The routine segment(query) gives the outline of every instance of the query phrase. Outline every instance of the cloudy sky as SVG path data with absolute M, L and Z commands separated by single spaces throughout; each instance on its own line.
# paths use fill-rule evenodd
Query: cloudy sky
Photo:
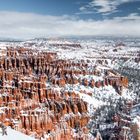
M 140 0 L 0 0 L 0 38 L 17 38 L 22 39 L 40 37 L 66 36 L 79 35 L 96 35 L 101 36 L 105 35 L 122 36 L 140 36 Z

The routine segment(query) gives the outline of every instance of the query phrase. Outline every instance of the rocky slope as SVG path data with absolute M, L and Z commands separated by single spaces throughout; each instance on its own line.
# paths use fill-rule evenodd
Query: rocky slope
M 106 127 L 113 128 L 110 130 L 114 130 L 114 126 L 116 126 L 117 133 L 116 134 L 121 137 L 121 131 L 124 135 L 126 129 L 122 129 L 126 126 L 125 120 L 130 121 L 126 115 L 128 115 L 134 101 L 134 97 L 132 91 L 130 93 L 128 78 L 122 75 L 118 71 L 122 61 L 125 61 L 122 66 L 130 66 L 131 59 L 136 61 L 135 67 L 139 70 L 139 49 L 136 47 L 130 50 L 124 44 L 117 44 L 114 50 L 114 44 L 110 43 L 90 41 L 76 41 L 78 42 L 63 40 L 57 40 L 37 39 L 19 43 L 3 43 L 0 52 L 0 101 L 0 121 L 18 131 L 20 131 L 37 139 L 56 139 L 60 140 L 65 139 L 74 139 L 81 138 L 86 140 L 101 136 L 104 137 L 104 129 L 107 133 L 109 131 L 103 128 L 103 123 Z M 118 117 L 117 121 L 113 119 L 109 122 L 106 122 L 108 117 Z M 114 112 L 108 110 L 112 108 L 119 111 L 121 115 Z M 96 128 L 100 133 L 92 134 Z M 121 103 L 124 107 L 120 111 Z M 96 125 L 93 125 L 95 121 Z

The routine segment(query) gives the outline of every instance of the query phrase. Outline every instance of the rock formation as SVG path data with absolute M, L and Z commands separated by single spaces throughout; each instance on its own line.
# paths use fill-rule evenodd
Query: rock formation
M 87 103 L 81 99 L 77 93 L 70 91 L 61 90 L 59 91 L 54 88 L 56 86 L 63 87 L 67 84 L 73 85 L 78 84 L 86 86 L 90 86 L 92 88 L 97 87 L 97 88 L 106 86 L 110 85 L 117 89 L 120 94 L 120 88 L 128 85 L 128 81 L 126 77 L 122 77 L 105 75 L 103 81 L 99 80 L 91 79 L 84 78 L 85 75 L 96 76 L 100 75 L 100 72 L 94 69 L 88 70 L 88 64 L 82 61 L 78 63 L 73 61 L 59 60 L 56 53 L 48 52 L 40 52 L 36 53 L 36 51 L 31 49 L 23 48 L 17 47 L 19 48 L 7 48 L 6 55 L 0 57 L 0 121 L 11 127 L 28 135 L 33 135 L 37 139 L 44 138 L 52 140 L 52 139 L 59 140 L 65 140 L 76 139 L 77 136 L 74 136 L 73 128 L 77 128 L 81 130 L 82 134 L 82 139 L 88 140 L 88 129 L 84 127 L 86 126 L 90 118 L 87 109 Z M 78 44 L 77 47 L 81 47 Z M 80 74 L 83 77 L 79 77 Z

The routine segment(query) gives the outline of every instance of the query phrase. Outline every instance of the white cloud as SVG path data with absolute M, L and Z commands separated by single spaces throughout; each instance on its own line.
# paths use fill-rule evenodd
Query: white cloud
M 58 16 L 42 15 L 30 13 L 9 12 L 0 12 L 0 37 L 21 38 L 30 38 L 39 37 L 54 36 L 59 35 L 57 36 L 66 35 L 115 35 L 117 36 L 121 35 L 140 36 L 140 27 L 139 29 L 140 21 L 140 17 L 135 13 L 128 15 L 130 16 L 124 17 L 117 17 L 113 19 L 104 20 L 100 21 L 96 21 L 91 19 L 89 20 L 85 20 L 79 19 L 75 17 L 66 16 Z
M 82 6 L 81 8 L 80 6 L 80 11 L 86 10 L 86 7 Z
M 123 20 L 121 21 L 126 20 L 130 20 L 134 21 L 132 20 L 139 21 L 140 21 L 140 15 L 139 17 L 138 13 L 132 13 L 127 16 L 125 17 L 114 17 L 115 20 Z
M 92 0 L 92 1 L 87 4 L 88 5 L 82 6 L 82 9 L 81 6 L 79 10 L 83 13 L 85 10 L 87 13 L 87 9 L 88 10 L 92 11 L 90 10 L 95 10 L 99 13 L 108 13 L 106 12 L 110 13 L 111 11 L 111 13 L 116 11 L 118 10 L 116 10 L 118 6 L 124 3 L 134 1 L 132 0 Z

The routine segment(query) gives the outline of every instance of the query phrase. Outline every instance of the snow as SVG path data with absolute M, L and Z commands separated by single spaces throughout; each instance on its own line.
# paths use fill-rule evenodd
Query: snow
M 80 98 L 84 100 L 84 101 L 88 103 L 88 111 L 90 112 L 92 107 L 96 108 L 102 105 L 104 105 L 104 103 L 103 102 L 98 100 L 93 97 L 92 97 L 87 94 L 82 93 L 78 92 L 77 92 L 80 96 Z
M 89 81 L 93 79 L 95 81 L 103 81 L 103 77 L 94 75 L 84 75 L 86 76 L 82 75 L 78 75 L 77 77 L 79 78 L 86 79 Z
M 2 136 L 2 131 L 0 128 L 0 140 L 18 140 L 16 139 L 25 140 L 35 140 L 35 139 L 20 132 L 14 130 L 10 128 L 7 128 L 7 134 L 9 135 L 6 135 Z
M 140 131 L 140 116 L 136 116 L 133 120 L 134 121 L 132 121 L 135 125 L 136 123 Z
M 140 103 L 134 106 L 133 107 L 131 110 L 131 116 L 133 117 L 140 116 Z
M 133 99 L 133 97 L 127 88 L 123 88 L 122 95 L 123 98 L 131 100 Z M 132 92 L 132 94 L 133 94 L 133 93 Z
M 128 67 L 133 68 L 140 69 L 140 62 L 138 63 L 135 62 L 134 59 L 130 58 L 130 59 L 126 61 L 123 65 L 124 67 Z
M 108 70 L 113 68 L 117 68 L 120 66 L 131 68 L 133 68 L 140 69 L 140 61 L 139 63 L 135 62 L 136 55 L 137 57 L 140 50 L 140 48 L 131 46 L 139 46 L 140 44 L 140 39 L 136 40 L 130 39 L 126 39 L 122 42 L 126 45 L 124 46 L 116 46 L 116 40 L 100 39 L 93 38 L 95 39 L 79 40 L 75 40 L 81 45 L 81 49 L 68 46 L 75 43 L 73 41 L 56 39 L 55 40 L 51 39 L 36 39 L 23 42 L 19 43 L 16 46 L 16 43 L 0 43 L 0 55 L 4 55 L 6 54 L 2 54 L 2 50 L 6 49 L 6 46 L 13 46 L 11 47 L 18 46 L 23 46 L 38 50 L 39 52 L 47 50 L 47 51 L 52 52 L 57 52 L 59 60 L 60 59 L 68 60 L 76 62 L 80 62 L 80 60 L 84 60 L 84 62 L 90 61 L 88 64 L 88 71 L 91 72 L 95 69 L 96 70 L 100 70 L 102 75 L 98 76 L 92 75 L 75 75 L 76 78 L 84 79 L 84 78 L 88 80 L 94 79 L 94 81 L 101 81 L 104 79 L 104 75 L 105 70 Z M 63 88 L 56 86 L 54 88 L 60 95 L 60 91 L 64 89 L 64 90 L 73 91 L 80 96 L 81 99 L 88 103 L 88 109 L 89 113 L 91 113 L 95 111 L 93 110 L 103 105 L 105 105 L 112 101 L 113 102 L 121 97 L 115 90 L 112 86 L 108 86 L 97 88 L 96 87 L 92 88 L 88 86 L 84 86 L 79 84 L 73 85 L 66 84 Z M 17 137 L 21 137 L 20 140 L 24 139 L 28 140 L 33 139 L 21 133 L 16 131 L 9 128 L 8 129 L 8 136 L 3 136 L 3 138 L 0 134 L 0 139 L 4 140 L 17 139 Z M 124 88 L 122 94 L 122 98 L 129 100 L 133 100 L 134 96 L 133 91 L 131 94 L 128 89 Z M 137 111 L 133 110 L 133 114 L 134 118 L 133 122 L 138 124 L 140 128 L 140 118 L 137 113 Z M 85 68 L 77 67 L 72 67 L 72 69 L 77 70 L 82 70 Z M 24 77 L 25 81 L 23 82 L 30 82 L 31 77 L 27 77 L 27 78 Z M 52 84 L 51 86 L 50 83 L 46 83 L 46 86 L 52 88 Z M 41 112 L 43 111 L 39 108 L 35 111 Z M 99 64 L 98 60 L 102 60 L 102 64 Z M 0 114 L 4 112 L 3 111 L 1 107 L 0 110 Z M 29 115 L 24 112 L 20 112 L 24 115 Z M 127 58 L 124 62 L 121 58 Z M 72 114 L 66 114 L 65 117 L 67 117 Z M 110 73 L 110 77 L 112 74 L 114 77 L 114 74 Z M 9 83 L 6 87 L 10 87 Z M 105 61 L 106 59 L 107 63 L 106 65 Z M 34 54 L 37 55 L 37 53 Z M 51 113 L 53 112 L 48 112 Z
M 122 92 L 123 93 L 122 96 L 119 95 L 111 85 L 110 85 L 103 87 L 98 88 L 96 87 L 91 88 L 90 86 L 85 86 L 80 84 L 70 85 L 72 84 L 67 84 L 63 87 L 55 86 L 52 88 L 56 91 L 58 91 L 58 94 L 61 90 L 64 91 L 69 91 L 74 92 L 79 95 L 79 97 L 83 100 L 88 103 L 88 110 L 89 114 L 93 114 L 95 110 L 99 107 L 104 106 L 102 105 L 107 105 L 110 100 L 113 102 L 114 102 L 120 98 L 121 97 L 125 99 L 132 100 L 133 98 L 128 94 L 130 94 L 128 89 L 124 88 Z

